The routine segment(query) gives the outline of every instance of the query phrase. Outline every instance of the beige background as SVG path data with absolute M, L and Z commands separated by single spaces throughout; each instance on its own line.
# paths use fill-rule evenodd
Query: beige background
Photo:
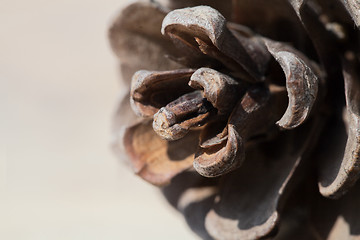
M 119 91 L 117 63 L 109 48 L 106 36 L 111 19 L 124 3 L 120 0 L 97 1 L 99 0 L 0 0 L 0 111 L 0 239 L 68 240 L 95 239 L 194 239 L 195 237 L 187 228 L 182 218 L 166 204 L 164 199 L 156 193 L 156 189 L 135 177 L 115 158 L 110 150 L 110 120 Z

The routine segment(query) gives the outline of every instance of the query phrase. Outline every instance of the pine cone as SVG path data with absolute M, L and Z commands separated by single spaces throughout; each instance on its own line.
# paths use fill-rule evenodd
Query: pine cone
M 129 89 L 121 97 L 114 122 L 114 149 L 122 160 L 124 151 L 129 157 L 128 162 L 136 174 L 152 184 L 160 186 L 167 200 L 183 213 L 191 229 L 204 239 L 360 239 L 360 186 L 356 182 L 360 175 L 360 34 L 360 2 L 356 0 L 241 0 L 211 1 L 201 0 L 137 2 L 125 7 L 109 31 L 111 46 L 119 58 L 124 82 Z

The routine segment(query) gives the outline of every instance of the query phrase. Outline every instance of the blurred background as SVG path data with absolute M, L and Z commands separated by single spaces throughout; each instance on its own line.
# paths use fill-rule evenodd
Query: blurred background
M 107 29 L 112 19 L 127 1 L 117 0 L 100 1 L 84 0 L 0 0 L 0 94 L 1 98 L 0 105 L 1 112 L 0 125 L 0 239 L 52 240 L 63 239 L 71 240 L 92 239 L 194 239 L 195 237 L 187 228 L 181 216 L 169 206 L 156 189 L 133 175 L 110 151 L 111 125 L 111 118 L 120 89 L 117 68 L 117 60 L 111 52 L 107 39 Z

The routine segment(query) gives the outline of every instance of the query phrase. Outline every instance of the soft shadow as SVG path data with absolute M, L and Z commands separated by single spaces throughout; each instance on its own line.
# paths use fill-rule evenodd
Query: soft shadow
M 347 136 L 344 123 L 341 119 L 334 117 L 327 124 L 324 129 L 326 129 L 320 138 L 319 143 L 316 149 L 316 154 L 313 159 L 319 159 L 319 163 L 318 167 L 319 171 L 319 177 L 321 186 L 326 187 L 333 183 L 339 173 L 343 157 L 347 139 Z

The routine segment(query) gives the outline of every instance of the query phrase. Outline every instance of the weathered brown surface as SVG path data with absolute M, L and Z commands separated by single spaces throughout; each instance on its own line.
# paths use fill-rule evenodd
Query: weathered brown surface
M 164 71 L 147 71 L 145 70 L 137 71 L 132 78 L 131 86 L 130 99 L 134 112 L 143 117 L 152 117 L 159 109 L 182 95 L 191 91 L 191 88 L 187 84 L 194 70 L 192 69 L 178 69 L 180 70 Z
M 195 149 L 197 132 L 193 132 L 186 137 L 180 140 L 172 142 L 168 142 L 160 138 L 152 129 L 151 122 L 137 124 L 127 129 L 124 136 L 124 143 L 126 150 L 130 157 L 130 164 L 133 168 L 134 172 L 149 182 L 156 185 L 164 185 L 169 183 L 172 177 L 192 166 L 193 156 Z M 189 144 L 187 148 L 181 148 L 183 144 Z
M 195 89 L 202 89 L 204 93 L 204 97 L 211 103 L 213 107 L 217 109 L 217 114 L 221 115 L 229 113 L 232 109 L 241 95 L 243 91 L 244 85 L 236 81 L 232 78 L 215 70 L 208 68 L 200 68 L 192 75 L 189 82 L 189 86 Z
M 319 186 L 321 194 L 328 197 L 337 198 L 347 192 L 352 185 L 357 181 L 360 176 L 360 98 L 360 82 L 359 65 L 353 54 L 349 53 L 343 61 L 343 70 L 345 85 L 346 107 L 344 111 L 344 117 L 347 135 L 348 135 L 343 156 L 335 156 L 331 157 L 327 160 L 328 164 L 321 167 L 320 172 L 321 172 Z
M 216 10 L 206 6 L 200 6 L 197 7 L 171 11 L 164 19 L 162 27 L 162 33 L 168 36 L 185 49 L 191 49 L 199 55 L 202 53 L 218 61 L 226 66 L 235 73 L 244 79 L 251 82 L 262 80 L 262 74 L 264 73 L 259 70 L 264 70 L 264 66 L 260 68 L 252 59 L 248 52 L 237 38 L 231 33 L 227 27 L 225 18 Z M 267 64 L 266 59 L 266 53 L 259 51 L 258 54 L 265 53 L 263 66 Z
M 214 109 L 204 96 L 202 91 L 198 90 L 184 95 L 166 105 L 166 106 L 162 108 L 154 115 L 153 128 L 156 133 L 163 138 L 170 141 L 179 139 L 185 136 L 191 128 L 199 127 L 206 123 L 211 116 Z
M 231 10 L 224 15 L 233 22 L 228 22 L 220 12 L 208 6 L 199 6 L 166 12 L 177 6 L 196 5 L 196 0 L 183 2 L 166 1 L 167 8 L 152 3 L 152 12 L 160 11 L 163 17 L 161 28 L 163 48 L 159 53 L 165 58 L 178 63 L 166 69 L 147 69 L 136 72 L 133 78 L 131 93 L 131 103 L 135 113 L 148 120 L 128 127 L 125 133 L 125 145 L 134 171 L 151 183 L 159 185 L 168 184 L 166 196 L 184 215 L 191 227 L 204 239 L 255 239 L 264 238 L 287 239 L 328 239 L 357 237 L 356 224 L 342 219 L 343 209 L 330 204 L 331 200 L 323 198 L 315 185 L 318 176 L 320 193 L 329 198 L 338 198 L 350 189 L 360 176 L 359 151 L 360 138 L 359 34 L 350 18 L 357 19 L 353 1 L 317 0 L 278 0 L 274 1 L 256 0 L 233 0 Z M 321 227 L 317 218 L 323 214 L 325 219 Z M 147 36 L 148 30 L 140 30 L 140 38 Z M 122 108 L 129 109 L 130 103 L 123 101 Z M 355 225 L 355 233 L 345 229 Z M 289 193 L 296 195 L 288 200 Z M 181 189 L 171 191 L 174 186 Z M 338 12 L 333 6 L 340 7 Z M 169 48 L 169 42 L 175 46 Z M 130 122 L 125 118 L 121 122 Z
M 118 18 L 114 20 L 114 22 L 109 31 L 109 37 L 112 48 L 114 52 L 121 60 L 121 71 L 123 76 L 122 79 L 125 83 L 129 84 L 132 76 L 135 72 L 141 69 L 152 70 L 166 70 L 182 67 L 179 64 L 169 59 L 166 55 L 175 55 L 171 41 L 168 40 L 162 37 L 160 30 L 162 21 L 167 12 L 154 3 L 146 2 L 136 2 L 124 8 Z
M 360 4 L 359 0 L 341 0 L 340 2 L 345 6 L 348 12 L 352 18 L 354 22 L 359 29 L 360 25 Z
M 214 131 L 215 127 L 210 124 L 202 131 L 200 138 L 200 146 L 196 153 L 194 163 L 194 167 L 202 176 L 213 177 L 225 174 L 239 167 L 243 162 L 245 154 L 245 143 L 249 138 L 265 132 L 272 126 L 281 114 L 283 109 L 282 105 L 285 95 L 285 91 L 281 89 L 271 92 L 267 89 L 255 88 L 250 88 L 236 106 L 230 116 L 225 128 L 218 132 Z
M 269 51 L 280 65 L 284 72 L 286 80 L 286 84 L 289 100 L 288 106 L 285 113 L 277 123 L 281 127 L 287 129 L 292 129 L 303 123 L 309 116 L 317 97 L 319 81 L 320 81 L 313 68 L 309 60 L 299 52 L 287 45 L 269 40 L 265 39 L 265 43 Z
M 313 137 L 316 132 L 316 125 L 311 124 L 306 126 L 307 134 L 301 134 L 295 132 L 291 135 L 287 134 L 281 134 L 276 140 L 271 143 L 264 143 L 249 149 L 243 166 L 238 170 L 228 175 L 222 181 L 218 195 L 211 210 L 206 217 L 205 224 L 206 228 L 215 239 L 258 239 L 269 235 L 274 229 L 279 221 L 283 203 L 291 186 L 292 177 L 301 163 L 303 154 L 309 146 Z M 275 150 L 281 146 L 281 151 Z M 299 127 L 298 131 L 302 131 Z

